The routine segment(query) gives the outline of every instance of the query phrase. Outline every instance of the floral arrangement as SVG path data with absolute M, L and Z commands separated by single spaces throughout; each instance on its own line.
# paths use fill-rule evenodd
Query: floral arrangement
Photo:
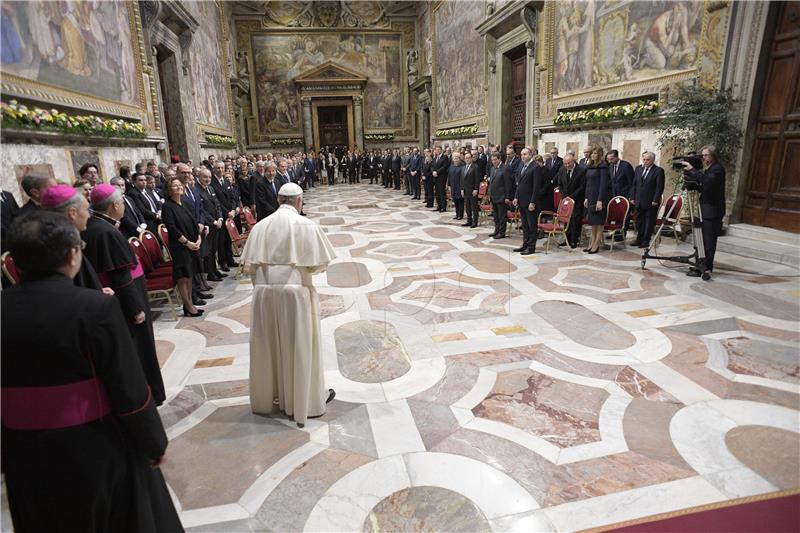
M 211 134 L 206 134 L 205 138 L 206 138 L 207 143 L 215 145 L 232 146 L 237 146 L 237 140 L 233 137 Z
M 454 138 L 467 136 L 476 134 L 478 130 L 478 125 L 471 125 L 467 126 L 463 126 L 450 128 L 440 129 L 436 130 L 435 136 L 438 138 Z
M 386 133 L 382 134 L 364 134 L 364 141 L 384 141 L 393 140 L 395 136 L 393 133 Z
M 36 129 L 78 134 L 111 137 L 142 138 L 146 137 L 146 132 L 142 124 L 118 119 L 110 119 L 92 115 L 73 115 L 54 109 L 47 110 L 36 107 L 31 109 L 15 100 L 7 102 L 0 102 L 0 112 L 2 116 L 2 125 L 7 128 Z
M 280 138 L 278 139 L 272 139 L 270 142 L 272 146 L 277 146 L 298 145 L 302 145 L 304 141 L 302 138 Z
M 595 108 L 569 112 L 558 112 L 554 118 L 553 124 L 557 125 L 573 125 L 577 124 L 602 122 L 640 118 L 656 114 L 660 109 L 660 103 L 656 100 L 648 101 L 636 101 L 628 104 L 605 107 L 599 107 Z

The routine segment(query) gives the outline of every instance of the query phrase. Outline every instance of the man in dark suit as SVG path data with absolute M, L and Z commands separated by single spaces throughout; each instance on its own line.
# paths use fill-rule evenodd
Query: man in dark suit
M 307 186 L 314 189 L 314 182 L 316 179 L 316 174 L 317 170 L 316 165 L 316 159 L 313 151 L 310 151 L 307 156 L 303 163 L 305 177 L 306 175 Z
M 202 205 L 204 218 L 201 222 L 208 228 L 208 233 L 204 236 L 201 246 L 200 255 L 202 259 L 204 270 L 209 276 L 211 282 L 217 278 L 221 279 L 217 267 L 217 261 L 219 257 L 219 242 L 221 234 L 224 230 L 223 224 L 225 219 L 224 209 L 217 196 L 216 191 L 212 186 L 211 173 L 206 169 L 202 169 L 199 174 L 199 186 L 196 190 L 199 194 L 198 198 Z
M 160 222 L 160 209 L 150 197 L 146 195 L 146 190 L 147 176 L 144 174 L 135 174 L 132 178 L 133 187 L 126 193 L 131 199 L 139 212 L 144 219 L 148 230 L 155 233 Z
M 374 149 L 373 152 L 369 155 L 367 163 L 369 182 L 369 184 L 378 183 L 377 171 L 378 173 L 378 155 Z
M 392 188 L 391 166 L 393 159 L 392 155 L 390 150 L 386 149 L 380 161 L 379 166 L 382 172 L 382 185 L 386 188 Z
M 224 177 L 224 171 L 225 165 L 221 162 L 216 162 L 213 166 L 213 175 L 211 181 L 211 186 L 215 191 L 217 199 L 221 205 L 224 211 L 223 222 L 229 218 L 233 218 L 236 214 L 235 207 L 232 195 L 231 186 Z M 237 266 L 233 258 L 232 241 L 227 229 L 223 227 L 217 241 L 217 258 L 220 264 L 220 268 L 223 272 L 227 272 L 231 269 Z
M 120 190 L 125 207 L 122 219 L 119 222 L 119 229 L 127 239 L 131 237 L 139 237 L 140 233 L 147 228 L 146 220 L 141 214 L 130 196 L 126 194 L 126 183 L 124 179 L 117 176 L 110 179 L 110 184 L 116 187 Z
M 473 158 L 476 164 L 479 168 L 483 177 L 485 178 L 488 177 L 490 168 L 489 163 L 489 159 L 482 144 L 477 149 L 473 151 Z
M 446 190 L 446 183 L 448 170 L 450 165 L 450 161 L 442 152 L 441 146 L 434 147 L 434 155 L 431 168 L 434 181 L 435 194 L 437 203 L 437 212 L 445 212 L 447 203 Z
M 472 228 L 477 228 L 479 217 L 479 202 L 477 197 L 480 185 L 483 179 L 478 165 L 474 163 L 471 151 L 467 150 L 464 155 L 464 160 L 463 173 L 461 183 L 466 210 L 467 220 L 462 226 L 468 226 Z
M 552 181 L 553 187 L 557 186 L 558 173 L 563 164 L 563 158 L 559 157 L 559 151 L 557 147 L 550 148 L 550 158 L 546 162 L 546 166 L 549 175 Z
M 692 168 L 688 162 L 684 162 L 684 167 L 688 178 L 700 185 L 700 197 L 699 201 L 702 218 L 702 229 L 707 271 L 713 271 L 714 260 L 718 236 L 722 233 L 722 221 L 726 212 L 725 197 L 726 174 L 724 168 L 717 159 L 717 149 L 713 144 L 702 147 L 701 154 L 704 169 L 700 170 Z M 704 273 L 693 268 L 686 274 L 695 277 L 700 277 Z
M 519 209 L 523 232 L 523 241 L 521 246 L 513 250 L 522 254 L 520 255 L 530 255 L 534 253 L 537 233 L 537 227 L 536 222 L 533 217 L 534 197 L 534 170 L 536 165 L 532 160 L 532 153 L 530 149 L 524 148 L 521 153 L 522 168 L 520 169 L 518 182 L 516 186 L 515 197 L 512 204 Z M 509 154 L 508 159 L 513 159 Z
M 26 213 L 40 209 L 40 199 L 42 194 L 49 188 L 57 184 L 56 180 L 51 177 L 46 177 L 34 175 L 28 175 L 23 178 L 21 182 L 21 187 L 29 199 L 19 210 L 19 216 L 25 215 Z
M 637 237 L 632 244 L 641 248 L 647 248 L 654 228 L 665 185 L 665 177 L 664 170 L 655 164 L 655 154 L 649 151 L 642 154 L 642 164 L 635 169 L 631 194 L 631 204 L 636 211 L 636 219 Z
M 519 157 L 517 156 L 515 151 L 513 145 L 508 145 L 506 148 L 506 159 L 505 163 L 509 170 L 514 181 L 515 186 L 517 186 L 520 180 L 520 171 L 523 164 Z
M 580 159 L 579 164 L 578 162 L 579 166 L 581 166 L 586 167 L 590 161 L 591 147 L 586 147 L 584 150 L 584 157 Z
M 622 196 L 629 199 L 634 176 L 634 170 L 631 164 L 626 161 L 619 158 L 618 150 L 613 149 L 608 152 L 606 158 L 608 165 L 610 181 L 612 189 L 611 193 L 611 197 Z M 624 231 L 627 232 L 630 220 L 630 212 L 624 223 Z M 624 236 L 616 235 L 614 239 L 624 242 Z
M 395 149 L 393 156 L 391 160 L 391 173 L 395 190 L 401 190 L 401 177 L 402 161 L 402 157 L 399 150 Z
M 423 163 L 423 159 L 419 152 L 419 149 L 415 147 L 413 150 L 413 154 L 410 159 L 406 171 L 412 195 L 412 199 L 419 200 L 421 192 L 421 176 Z
M 492 166 L 490 170 L 489 194 L 492 202 L 495 231 L 490 235 L 495 239 L 501 239 L 506 237 L 507 219 L 507 215 L 508 207 L 513 200 L 515 191 L 514 183 L 509 167 L 501 162 L 501 154 L 495 151 L 491 156 L 491 160 Z
M 565 155 L 563 164 L 559 170 L 557 177 L 558 186 L 561 192 L 562 198 L 572 198 L 574 201 L 574 207 L 572 215 L 570 219 L 567 238 L 569 246 L 574 249 L 579 245 L 581 233 L 581 226 L 583 214 L 583 207 L 585 196 L 586 174 L 586 168 L 576 164 L 573 155 L 569 153 Z M 568 243 L 564 243 L 560 245 L 565 245 Z
M 276 166 L 272 163 L 266 164 L 266 173 L 264 178 L 257 181 L 255 185 L 255 198 L 257 215 L 259 221 L 274 213 L 278 208 L 278 191 L 282 184 L 276 179 Z
M 350 184 L 360 183 L 360 177 L 358 171 L 358 157 L 357 153 L 350 152 L 347 162 L 347 172 Z

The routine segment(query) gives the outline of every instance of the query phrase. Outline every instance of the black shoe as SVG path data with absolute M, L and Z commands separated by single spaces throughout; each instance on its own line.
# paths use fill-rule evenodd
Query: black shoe
M 476 228 L 479 226 L 475 223 L 474 222 L 471 226 L 470 224 L 470 228 Z
M 567 246 L 567 243 L 565 242 L 563 242 L 558 244 L 558 247 L 563 247 Z
M 523 252 L 527 250 L 527 247 L 523 246 L 513 249 L 513 252 Z
M 528 250 L 521 252 L 520 255 L 523 256 L 531 255 L 535 254 L 535 250 L 533 249 L 528 249 Z
M 226 265 L 222 265 L 219 269 L 220 271 L 225 272 L 229 272 L 230 270 L 230 268 Z
M 506 238 L 508 237 L 504 234 L 500 234 L 502 235 L 493 236 L 493 238 L 497 240 Z
M 218 271 L 213 274 L 216 276 L 222 278 L 226 278 L 228 275 L 219 271 Z
M 214 295 L 209 293 L 198 292 L 196 296 L 200 299 L 213 299 L 214 297 Z
M 586 253 L 591 254 L 595 254 L 599 253 L 599 248 L 594 250 L 590 250 Z
M 206 279 L 208 280 L 206 281 L 217 282 L 222 281 L 223 278 L 214 274 L 209 274 Z
M 190 313 L 184 306 L 183 311 L 183 313 L 185 317 L 198 317 L 202 315 L 204 311 L 205 310 L 199 309 L 198 309 L 196 313 Z
M 329 392 L 328 398 L 326 400 L 326 404 L 329 403 L 335 398 L 336 394 L 335 390 L 331 388 L 328 392 Z
M 456 216 L 451 219 L 455 220 L 458 220 L 458 217 Z
M 629 244 L 634 247 L 638 247 L 642 244 L 640 240 L 635 240 Z
M 460 225 L 463 227 L 472 227 L 472 223 L 471 221 L 467 221 L 467 222 Z
M 643 243 L 639 245 L 638 244 L 638 248 L 646 249 L 650 247 L 649 243 Z
M 570 249 L 576 249 L 578 245 L 577 244 L 575 245 L 570 245 Z
M 489 235 L 490 238 L 494 238 L 496 237 L 496 233 L 493 233 Z
M 586 247 L 588 248 L 583 249 L 583 252 L 588 252 L 592 249 L 590 248 Z
M 455 220 L 463 220 L 463 215 L 462 217 L 459 217 Z
M 206 305 L 207 303 L 206 301 L 199 298 L 193 298 L 192 303 L 194 304 L 192 305 L 199 306 Z

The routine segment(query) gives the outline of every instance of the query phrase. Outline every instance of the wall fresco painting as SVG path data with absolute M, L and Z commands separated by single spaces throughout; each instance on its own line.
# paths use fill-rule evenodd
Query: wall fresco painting
M 485 114 L 485 93 L 484 40 L 478 32 L 472 30 L 484 17 L 484 2 L 460 1 L 457 2 L 443 2 L 435 9 L 433 25 L 435 33 L 434 46 L 435 95 L 436 119 L 438 124 L 447 123 Z
M 231 121 L 228 97 L 228 65 L 223 53 L 222 36 L 222 26 L 220 22 L 220 13 L 217 3 L 213 1 L 186 1 L 182 4 L 187 7 L 200 25 L 191 42 L 190 49 L 190 66 L 193 80 L 195 108 L 197 120 L 199 124 L 222 130 L 231 131 Z
M 696 64 L 705 2 L 658 0 L 643 2 L 626 2 L 617 0 L 559 1 L 556 7 L 555 46 L 553 96 L 564 96 L 594 88 L 661 76 L 694 68 Z
M 133 44 L 131 36 L 131 13 L 128 2 L 63 0 L 59 1 L 3 1 L 1 9 L 3 42 L 2 47 L 2 69 L 4 73 L 78 93 L 136 107 L 140 105 L 139 83 Z
M 357 72 L 368 78 L 364 94 L 365 127 L 373 129 L 402 129 L 403 100 L 401 52 L 401 38 L 399 34 L 389 33 L 315 33 L 310 34 L 282 34 L 254 35 L 252 43 L 260 130 L 262 134 L 301 133 L 300 105 L 294 80 L 299 75 L 327 61 L 332 61 Z

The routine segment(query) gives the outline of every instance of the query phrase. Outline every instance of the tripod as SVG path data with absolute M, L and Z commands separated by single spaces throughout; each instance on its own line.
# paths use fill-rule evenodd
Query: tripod
M 698 195 L 698 190 L 686 189 L 686 194 L 689 211 L 690 224 L 692 229 L 694 252 L 687 256 L 666 256 L 650 255 L 650 245 L 645 250 L 642 256 L 641 263 L 641 269 L 645 269 L 647 259 L 666 260 L 690 265 L 691 268 L 699 272 L 703 280 L 708 281 L 710 278 L 710 273 L 706 267 L 705 250 L 702 229 L 702 214 L 699 208 Z M 651 242 L 654 243 L 658 241 L 665 224 L 661 224 L 657 230 Z M 664 214 L 664 219 L 670 218 L 678 202 L 674 202 L 671 206 L 668 212 Z

